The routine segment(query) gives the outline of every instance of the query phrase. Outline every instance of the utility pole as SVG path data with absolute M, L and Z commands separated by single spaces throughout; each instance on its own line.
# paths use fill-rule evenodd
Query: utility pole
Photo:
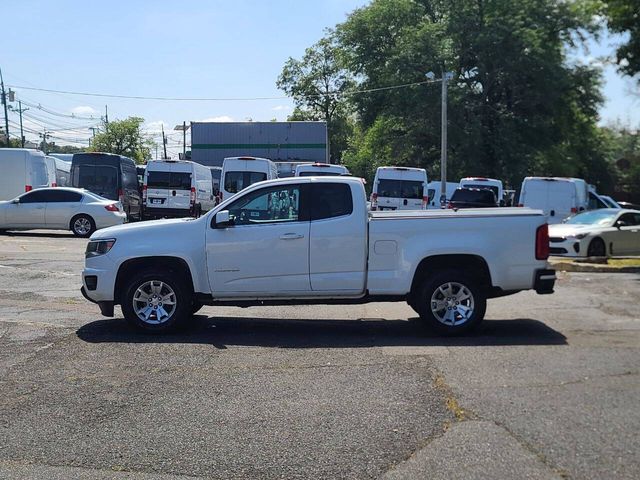
M 105 105 L 105 123 L 107 126 L 109 122 L 108 115 L 108 105 Z
M 22 101 L 18 101 L 19 107 L 18 109 L 12 108 L 10 106 L 10 109 L 19 113 L 20 125 L 20 129 L 21 147 L 24 148 L 25 144 L 25 139 L 23 131 L 23 112 L 24 112 L 30 109 L 28 108 L 23 108 L 21 102 Z
M 426 77 L 432 81 L 442 81 L 441 108 L 441 192 L 439 201 L 442 209 L 446 206 L 447 182 L 447 107 L 448 81 L 453 78 L 453 72 L 447 72 L 443 71 L 441 79 L 436 80 L 434 72 L 427 72 Z
M 10 140 L 9 131 L 8 118 L 7 99 L 3 79 L 1 69 L 0 70 L 0 81 L 1 91 L 2 103 L 4 107 L 5 124 L 6 144 L 7 147 L 10 147 Z
M 42 151 L 46 154 L 47 152 L 47 138 L 51 137 L 49 136 L 51 135 L 47 133 L 46 129 L 44 129 L 43 133 L 38 135 L 43 139 Z
M 166 143 L 167 143 L 164 132 L 163 125 L 162 126 L 162 136 L 164 152 L 164 159 L 167 159 Z
M 183 160 L 186 160 L 186 123 L 187 122 L 183 121 Z

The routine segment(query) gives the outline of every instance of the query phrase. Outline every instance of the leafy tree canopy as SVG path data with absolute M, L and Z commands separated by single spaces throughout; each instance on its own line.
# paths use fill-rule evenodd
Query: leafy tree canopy
M 94 151 L 124 155 L 133 159 L 138 163 L 143 163 L 151 158 L 151 149 L 153 142 L 149 139 L 145 137 L 140 128 L 145 119 L 138 117 L 130 117 L 123 120 L 118 120 L 105 123 L 101 132 L 96 134 L 91 143 L 89 150 Z

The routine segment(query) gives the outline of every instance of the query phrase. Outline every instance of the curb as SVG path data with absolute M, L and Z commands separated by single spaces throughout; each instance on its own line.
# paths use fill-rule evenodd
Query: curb
M 640 273 L 640 266 L 621 266 L 619 267 L 602 264 L 579 263 L 559 261 L 549 261 L 550 266 L 559 271 L 587 273 Z

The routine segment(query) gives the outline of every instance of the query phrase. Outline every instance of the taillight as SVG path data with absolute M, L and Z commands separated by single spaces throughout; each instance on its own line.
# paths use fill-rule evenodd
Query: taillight
M 32 186 L 30 185 L 25 185 L 25 192 L 29 192 L 29 191 L 33 190 Z
M 147 185 L 143 185 L 142 196 L 143 201 L 146 201 L 147 197 Z
M 448 202 L 446 206 L 447 209 L 452 209 L 454 208 L 452 203 L 450 202 Z
M 549 256 L 549 239 L 548 226 L 546 223 L 537 228 L 536 233 L 535 256 L 537 260 L 547 260 Z
M 54 188 L 57 187 L 57 183 L 55 182 L 53 182 L 51 186 L 52 187 Z
M 195 187 L 191 187 L 190 199 L 190 203 L 193 204 L 195 204 L 196 198 L 196 191 Z
M 577 208 L 573 207 L 571 209 L 571 213 L 574 214 L 576 214 L 578 212 Z
M 428 205 L 429 197 L 427 196 L 423 196 L 422 204 L 422 208 L 425 209 L 426 209 L 427 205 Z
M 121 189 L 119 189 L 118 192 L 118 200 L 122 203 L 124 203 L 124 191 Z
M 520 203 L 516 206 L 519 207 L 524 207 L 524 205 Z
M 105 209 L 108 211 L 113 212 L 119 212 L 119 209 L 116 204 L 110 204 L 106 206 L 105 205 Z

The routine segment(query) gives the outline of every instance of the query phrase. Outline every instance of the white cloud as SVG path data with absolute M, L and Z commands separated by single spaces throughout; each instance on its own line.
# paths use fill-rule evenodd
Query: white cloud
M 275 111 L 279 111 L 290 110 L 291 108 L 291 107 L 287 105 L 279 105 L 274 107 L 271 109 Z
M 151 122 L 145 122 L 143 129 L 146 133 L 153 134 L 160 134 L 163 126 L 166 134 L 169 130 L 173 130 L 169 126 L 169 124 L 162 120 L 158 120 Z
M 235 120 L 231 117 L 226 115 L 222 115 L 224 116 L 211 117 L 200 120 L 200 122 L 232 122 Z
M 78 106 L 71 109 L 71 113 L 75 115 L 84 116 L 94 116 L 98 114 L 98 112 L 93 108 L 89 106 Z

